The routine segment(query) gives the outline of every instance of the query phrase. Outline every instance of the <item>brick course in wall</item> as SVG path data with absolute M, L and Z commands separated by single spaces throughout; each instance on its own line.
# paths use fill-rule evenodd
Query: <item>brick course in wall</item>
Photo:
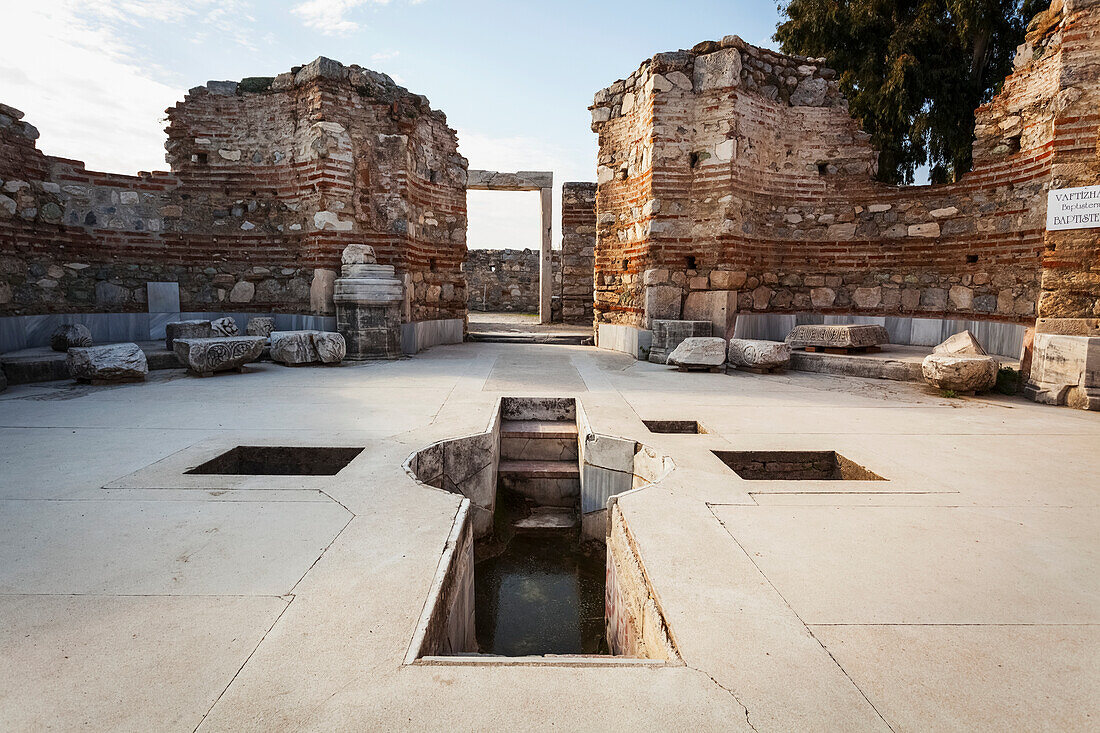
M 595 267 L 596 321 L 645 327 L 654 318 L 700 317 L 691 294 L 708 292 L 708 309 L 719 300 L 733 312 L 806 312 L 1034 322 L 1042 278 L 1043 304 L 1082 315 L 1098 308 L 1096 237 L 1085 232 L 1058 233 L 1059 255 L 1052 255 L 1052 235 L 1043 232 L 1047 187 L 1096 182 L 1096 13 L 1070 1 L 1053 22 L 1033 31 L 1000 95 L 977 111 L 974 170 L 951 185 L 892 187 L 874 181 L 877 154 L 849 114 L 832 72 L 815 59 L 787 56 L 748 45 L 735 36 L 650 58 L 631 76 L 598 93 L 591 111 L 599 142 Z M 1062 158 L 1074 160 L 1070 177 L 1056 172 Z
M 168 112 L 166 158 L 172 171 L 127 176 L 87 171 L 81 162 L 47 156 L 35 148 L 36 131 L 9 107 L 0 109 L 0 315 L 76 312 L 143 311 L 146 281 L 178 281 L 183 311 L 221 310 L 332 314 L 331 287 L 344 245 L 358 241 L 374 246 L 381 263 L 394 265 L 408 283 L 410 321 L 464 317 L 466 295 L 461 266 L 465 258 L 467 161 L 457 153 L 457 140 L 443 114 L 384 75 L 322 58 L 276 77 L 212 83 L 194 89 Z

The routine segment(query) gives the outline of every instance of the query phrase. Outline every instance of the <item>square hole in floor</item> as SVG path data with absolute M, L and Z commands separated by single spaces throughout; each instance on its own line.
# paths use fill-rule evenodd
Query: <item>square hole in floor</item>
M 328 476 L 335 475 L 344 468 L 364 449 L 360 447 L 294 447 L 272 446 L 238 446 L 184 473 L 188 474 L 251 475 L 291 475 Z
M 644 424 L 651 433 L 672 434 L 704 434 L 707 432 L 699 422 L 692 420 L 643 420 Z
M 832 480 L 855 481 L 881 481 L 888 480 L 833 451 L 711 451 L 740 477 L 747 480 Z

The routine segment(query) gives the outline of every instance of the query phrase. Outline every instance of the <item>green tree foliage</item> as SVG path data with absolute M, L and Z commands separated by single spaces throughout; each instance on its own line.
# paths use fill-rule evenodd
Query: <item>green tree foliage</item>
M 783 18 L 774 37 L 786 53 L 825 58 L 838 73 L 841 88 L 849 100 L 851 111 L 871 136 L 873 145 L 880 150 L 879 179 L 893 183 L 913 183 L 915 168 L 928 164 L 933 183 L 955 180 L 970 169 L 975 107 L 990 100 L 1011 70 L 1015 48 L 1022 43 L 1028 20 L 1050 2 L 1042 0 L 792 0 L 778 8 Z

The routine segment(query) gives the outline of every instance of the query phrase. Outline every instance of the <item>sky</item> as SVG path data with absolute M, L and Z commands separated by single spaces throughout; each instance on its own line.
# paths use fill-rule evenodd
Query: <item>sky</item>
M 745 2 L 701 0 L 689 2 L 560 0 L 556 2 L 473 0 L 37 0 L 6 3 L 0 34 L 0 101 L 20 109 L 41 132 L 39 147 L 47 154 L 84 160 L 90 169 L 132 174 L 139 170 L 164 170 L 164 110 L 182 99 L 187 89 L 212 80 L 238 80 L 247 76 L 273 76 L 321 55 L 383 72 L 445 112 L 471 168 L 502 170 L 552 170 L 555 182 L 554 244 L 559 246 L 560 183 L 595 180 L 596 140 L 587 110 L 596 91 L 628 75 L 653 54 L 735 34 L 753 44 L 770 47 L 778 15 L 773 0 Z M 468 197 L 470 247 L 538 248 L 539 194 L 474 191 Z

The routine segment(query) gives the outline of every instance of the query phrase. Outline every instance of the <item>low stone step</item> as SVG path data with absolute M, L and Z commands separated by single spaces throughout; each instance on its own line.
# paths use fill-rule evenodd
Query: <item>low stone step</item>
M 528 420 L 503 420 L 500 439 L 500 457 L 502 461 L 575 461 L 578 457 L 578 445 L 576 424 L 572 421 Z
M 579 479 L 579 467 L 577 461 L 522 460 L 501 460 L 498 467 L 498 474 L 512 478 L 541 478 L 564 479 Z
M 556 507 L 535 507 L 529 516 L 515 522 L 513 526 L 517 533 L 530 533 L 546 531 L 556 531 L 576 529 L 579 525 L 579 516 L 574 508 Z
M 572 421 L 526 420 L 512 420 L 504 419 L 501 424 L 501 433 L 503 437 L 551 439 L 576 439 L 578 434 L 576 423 Z
M 470 342 L 517 344 L 589 345 L 592 341 L 592 336 L 588 333 L 540 334 L 522 333 L 486 332 L 469 332 L 466 338 Z

